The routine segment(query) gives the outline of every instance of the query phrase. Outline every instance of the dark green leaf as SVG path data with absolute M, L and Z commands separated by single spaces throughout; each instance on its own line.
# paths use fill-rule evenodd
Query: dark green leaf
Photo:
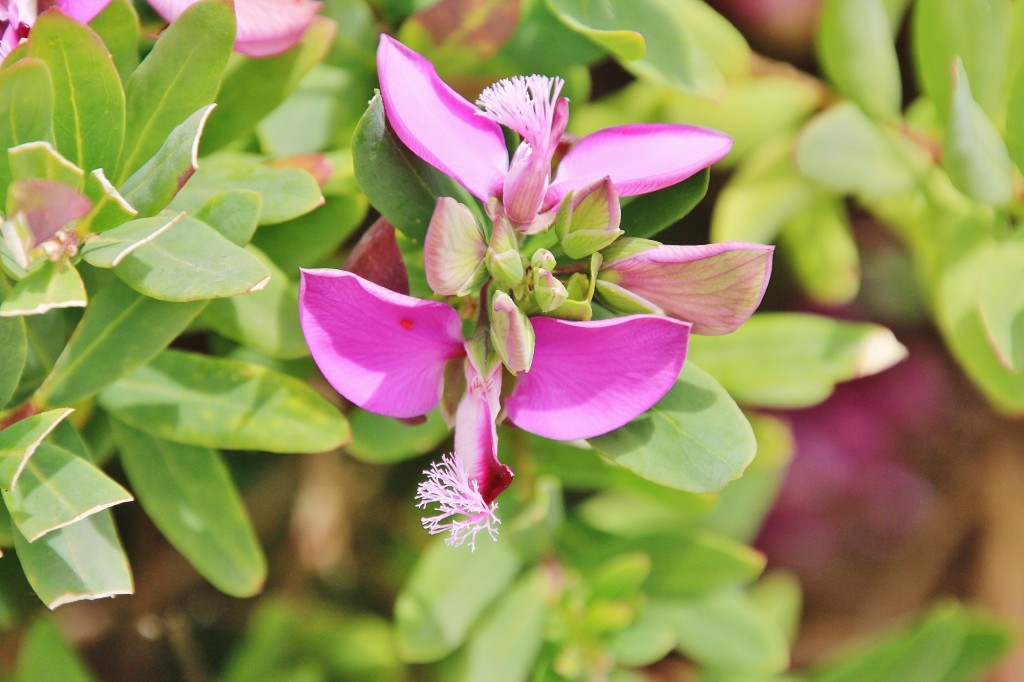
M 51 141 L 53 137 L 53 89 L 48 69 L 45 63 L 36 59 L 27 58 L 0 71 L 0 111 L 7 112 L 0 121 L 0 150 L 5 150 L 28 142 L 39 141 Z M 7 153 L 0 153 L 0 196 L 5 196 L 11 177 Z
M 261 590 L 266 577 L 266 562 L 240 496 L 220 455 L 214 450 L 157 439 L 114 420 L 114 435 L 120 454 L 120 459 L 133 489 L 145 511 L 174 547 L 186 557 L 206 579 L 223 592 L 238 597 L 251 596 Z
M 624 203 L 621 209 L 621 225 L 627 237 L 651 237 L 686 216 L 706 194 L 709 182 L 710 171 L 706 168 L 687 180 L 651 193 L 641 195 Z
M 59 12 L 44 12 L 32 27 L 32 39 L 28 45 L 29 55 L 47 63 L 53 84 L 54 98 L 53 122 L 57 149 L 80 168 L 87 170 L 98 168 L 112 170 L 118 162 L 125 128 L 125 97 L 118 74 L 103 43 L 93 31 Z
M 101 405 L 119 419 L 150 434 L 178 442 L 217 448 L 265 450 L 275 452 L 322 452 L 343 445 L 350 437 L 348 424 L 336 408 L 303 383 L 293 378 L 265 368 L 225 358 L 216 358 L 168 350 L 140 369 L 103 391 L 99 398 Z
M 676 384 L 655 406 L 625 426 L 589 441 L 601 454 L 647 479 L 668 487 L 695 492 L 708 492 L 720 489 L 743 472 L 755 455 L 756 445 L 749 423 L 730 396 L 707 374 L 689 361 L 685 365 Z
M 343 241 L 353 234 L 360 225 L 367 211 L 367 202 L 360 192 L 355 191 L 347 194 L 328 196 L 326 203 L 308 214 L 282 224 L 262 227 L 253 238 L 253 244 L 262 250 L 285 272 L 294 277 L 300 267 L 314 267 L 334 253 Z

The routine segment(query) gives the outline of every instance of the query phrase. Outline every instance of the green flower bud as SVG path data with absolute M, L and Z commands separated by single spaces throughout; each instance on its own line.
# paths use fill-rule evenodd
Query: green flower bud
M 521 371 L 528 372 L 532 364 L 535 345 L 535 337 L 532 325 L 527 317 L 516 305 L 510 296 L 499 289 L 492 298 L 490 321 L 490 335 L 492 344 L 505 365 L 514 374 Z

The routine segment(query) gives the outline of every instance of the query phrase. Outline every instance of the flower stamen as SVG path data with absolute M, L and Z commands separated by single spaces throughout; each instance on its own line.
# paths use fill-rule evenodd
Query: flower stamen
M 536 75 L 526 76 L 516 76 L 500 80 L 483 90 L 476 102 L 481 109 L 480 114 L 515 131 L 535 149 L 542 149 L 548 146 L 555 123 L 556 104 L 564 82 L 561 78 Z
M 471 550 L 475 551 L 475 539 L 479 532 L 486 531 L 492 540 L 496 540 L 498 531 L 495 526 L 501 522 L 495 515 L 497 502 L 485 503 L 476 480 L 470 480 L 467 468 L 462 460 L 452 454 L 445 454 L 439 462 L 433 462 L 430 469 L 423 472 L 428 479 L 418 485 L 416 496 L 417 508 L 425 509 L 432 504 L 437 503 L 436 516 L 422 518 L 421 523 L 430 534 L 449 532 L 449 537 L 444 540 L 449 546 L 459 546 L 468 541 Z

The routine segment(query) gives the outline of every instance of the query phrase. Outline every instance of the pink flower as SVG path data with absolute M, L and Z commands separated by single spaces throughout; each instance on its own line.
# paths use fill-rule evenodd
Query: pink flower
M 265 57 L 285 51 L 298 42 L 320 9 L 321 3 L 310 0 L 235 0 L 234 4 L 237 22 L 235 48 L 239 52 L 254 57 Z M 172 21 L 198 0 L 146 0 L 168 22 Z
M 53 2 L 30 0 L 0 0 L 0 62 L 24 39 L 28 37 L 31 27 L 35 22 L 41 9 L 56 7 L 69 17 L 84 24 L 90 21 L 109 4 L 110 0 L 57 0 Z
M 401 419 L 422 415 L 436 407 L 444 394 L 457 392 L 465 382 L 455 413 L 455 455 L 433 468 L 418 492 L 419 503 L 440 502 L 441 516 L 423 520 L 430 532 L 450 531 L 452 545 L 473 539 L 481 529 L 493 535 L 493 502 L 512 480 L 512 470 L 498 461 L 496 425 L 501 407 L 509 421 L 526 431 L 557 440 L 575 440 L 593 437 L 620 427 L 654 405 L 674 384 L 684 361 L 691 324 L 660 316 L 638 315 L 591 322 L 577 322 L 545 317 L 531 318 L 536 344 L 529 371 L 520 371 L 502 407 L 499 401 L 504 373 L 501 362 L 476 339 L 464 340 L 460 315 L 448 304 L 401 295 L 342 270 L 303 270 L 300 292 L 300 322 L 310 350 L 323 375 L 344 398 L 367 410 Z
M 381 93 L 389 123 L 403 143 L 415 154 L 451 177 L 484 202 L 500 198 L 506 216 L 523 231 L 533 231 L 538 214 L 552 209 L 564 195 L 609 177 L 619 197 L 651 192 L 679 182 L 723 157 L 731 148 L 731 139 L 722 133 L 702 128 L 670 124 L 637 124 L 605 129 L 584 137 L 568 151 L 551 179 L 552 158 L 568 121 L 568 99 L 559 96 L 563 83 L 561 79 L 537 76 L 507 78 L 485 89 L 474 106 L 442 81 L 427 59 L 392 38 L 382 34 L 377 56 Z M 510 160 L 500 125 L 512 129 L 524 139 Z

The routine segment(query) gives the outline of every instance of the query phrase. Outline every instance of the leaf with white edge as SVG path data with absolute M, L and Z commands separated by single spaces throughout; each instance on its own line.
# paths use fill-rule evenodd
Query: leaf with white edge
M 28 461 L 47 435 L 65 418 L 74 411 L 71 407 L 48 411 L 25 418 L 0 431 L 0 489 L 9 490 L 14 486 Z
M 1019 373 L 1024 371 L 1024 266 L 1024 233 L 1018 231 L 1013 238 L 993 245 L 988 255 L 987 262 L 981 274 L 979 311 L 982 324 L 1001 363 L 1008 369 Z
M 134 499 L 127 491 L 91 463 L 60 447 L 45 442 L 40 444 L 24 468 L 17 482 L 10 488 L 2 491 L 4 501 L 14 523 L 29 542 L 34 542 L 46 534 L 110 507 Z
M 113 429 L 121 460 L 129 481 L 146 513 L 170 542 L 208 580 L 221 591 L 236 597 L 252 596 L 261 590 L 266 577 L 266 562 L 241 498 L 220 455 L 214 450 L 157 439 L 115 420 Z
M 125 87 L 127 106 L 124 152 L 114 178 L 117 184 L 121 184 L 158 151 L 175 128 L 196 111 L 214 101 L 233 45 L 235 30 L 235 18 L 231 3 L 220 0 L 202 0 L 191 5 L 164 30 L 149 54 L 127 81 Z
M 718 490 L 742 474 L 756 453 L 756 443 L 749 423 L 733 400 L 711 376 L 697 367 L 688 359 L 676 383 L 656 405 L 626 425 L 605 435 L 589 439 L 590 444 L 603 456 L 644 478 L 668 487 L 693 492 L 709 492 Z
M 92 212 L 82 220 L 92 232 L 100 232 L 120 225 L 135 217 L 139 212 L 130 205 L 110 182 L 102 169 L 95 169 L 86 177 L 85 188 L 85 195 L 93 204 Z
M 235 296 L 260 290 L 270 281 L 270 272 L 256 257 L 222 237 L 215 229 L 186 214 L 180 218 L 171 229 L 167 229 L 129 252 L 114 267 L 115 274 L 136 291 L 158 300 L 180 302 Z
M 15 531 L 15 549 L 28 582 L 46 606 L 51 609 L 76 601 L 97 599 L 133 593 L 134 588 L 127 558 L 118 538 L 110 510 L 104 510 L 49 533 L 31 544 L 21 533 Z
M 27 179 L 31 178 L 52 180 L 78 190 L 82 189 L 85 181 L 85 172 L 57 151 L 52 144 L 46 141 L 32 141 L 7 150 L 7 155 L 13 179 Z
M 309 352 L 299 325 L 298 308 L 298 285 L 287 277 L 273 262 L 251 244 L 245 249 L 270 272 L 270 280 L 264 288 L 246 295 L 211 301 L 202 317 L 202 321 L 208 323 L 215 332 L 272 358 L 291 359 L 307 356 Z
M 22 682 L 95 682 L 88 668 L 77 655 L 73 646 L 66 641 L 51 618 L 39 617 L 32 623 L 19 648 L 16 680 Z
M 813 300 L 827 305 L 843 305 L 852 301 L 860 288 L 860 271 L 859 256 L 849 222 L 846 206 L 840 199 L 828 196 L 820 199 L 806 209 L 796 214 L 787 222 L 781 234 L 780 252 L 787 254 L 791 266 L 802 287 Z
M 27 357 L 27 348 L 26 327 L 24 321 L 20 316 L 14 317 L 0 317 L 0 347 L 3 351 L 0 355 L 0 410 L 6 407 L 19 383 L 23 373 Z M 6 289 L 6 283 L 0 275 L 0 294 Z
M 717 337 L 691 337 L 688 359 L 697 362 L 720 381 L 734 398 L 745 405 L 787 409 L 808 407 L 823 401 L 831 394 L 836 383 L 874 374 L 890 367 L 906 357 L 907 350 L 887 328 L 875 324 L 846 322 L 822 316 L 798 313 L 761 313 L 755 315 L 734 333 Z
M 87 296 L 84 284 L 77 270 L 68 262 L 56 264 L 49 260 L 44 260 L 16 284 L 0 306 L 0 317 L 35 315 L 43 314 L 56 308 L 83 307 L 87 306 Z
M 236 450 L 252 449 L 286 453 L 327 451 L 346 443 L 351 438 L 348 423 L 336 408 L 304 383 L 294 378 L 263 367 L 225 358 L 216 358 L 167 349 L 150 363 L 104 390 L 99 397 L 100 404 L 121 421 L 155 436 L 193 445 Z
M 943 164 L 952 182 L 958 189 L 971 198 L 996 206 L 1005 206 L 1014 196 L 1014 168 L 1007 147 L 995 126 L 974 99 L 962 63 L 958 60 L 955 65 L 952 100 L 943 149 Z
M 238 155 L 222 154 L 203 159 L 200 167 L 189 182 L 170 204 L 171 209 L 186 211 L 194 215 L 214 196 L 232 190 L 249 190 L 259 192 L 262 197 L 262 208 L 259 225 L 275 224 L 301 216 L 324 203 L 323 195 L 314 177 L 306 171 L 298 168 L 274 168 L 263 164 L 253 158 Z
M 60 12 L 50 11 L 41 13 L 32 28 L 32 39 L 28 44 L 28 54 L 47 63 L 53 84 L 54 100 L 54 131 L 57 148 L 79 167 L 88 170 L 99 168 L 113 170 L 120 156 L 125 128 L 125 96 L 120 79 L 104 44 L 92 30 Z
M 899 65 L 887 12 L 882 0 L 826 0 L 822 9 L 818 32 L 818 53 L 825 72 L 841 93 L 855 102 L 868 116 L 881 121 L 891 121 L 900 115 L 902 92 Z
M 211 104 L 199 109 L 173 130 L 153 157 L 148 160 L 125 181 L 119 190 L 127 202 L 137 209 L 140 216 L 152 216 L 166 207 L 194 173 L 198 166 L 198 154 L 199 142 L 204 126 L 216 104 Z
M 495 542 L 483 537 L 473 552 L 468 547 L 452 548 L 438 539 L 423 553 L 395 603 L 396 640 L 403 659 L 409 662 L 428 662 L 440 660 L 462 645 L 477 620 L 512 584 L 523 562 L 507 543 Z
M 105 268 L 114 268 L 130 253 L 156 238 L 182 220 L 186 214 L 181 213 L 175 216 L 158 216 L 133 220 L 102 233 L 90 235 L 80 251 L 85 261 L 96 267 Z
M 135 292 L 116 278 L 109 278 L 93 296 L 73 336 L 61 353 L 42 386 L 37 391 L 34 400 L 40 406 L 51 406 L 71 404 L 86 398 L 148 361 L 178 336 L 205 306 L 206 302 L 172 303 L 156 300 Z
M 45 63 L 37 59 L 25 58 L 0 70 L 0 108 L 5 114 L 0 122 L 0 150 L 6 150 L 28 142 L 37 141 L 48 141 L 53 139 L 53 90 L 48 68 Z M 0 196 L 4 196 L 12 177 L 7 154 L 0 152 Z

